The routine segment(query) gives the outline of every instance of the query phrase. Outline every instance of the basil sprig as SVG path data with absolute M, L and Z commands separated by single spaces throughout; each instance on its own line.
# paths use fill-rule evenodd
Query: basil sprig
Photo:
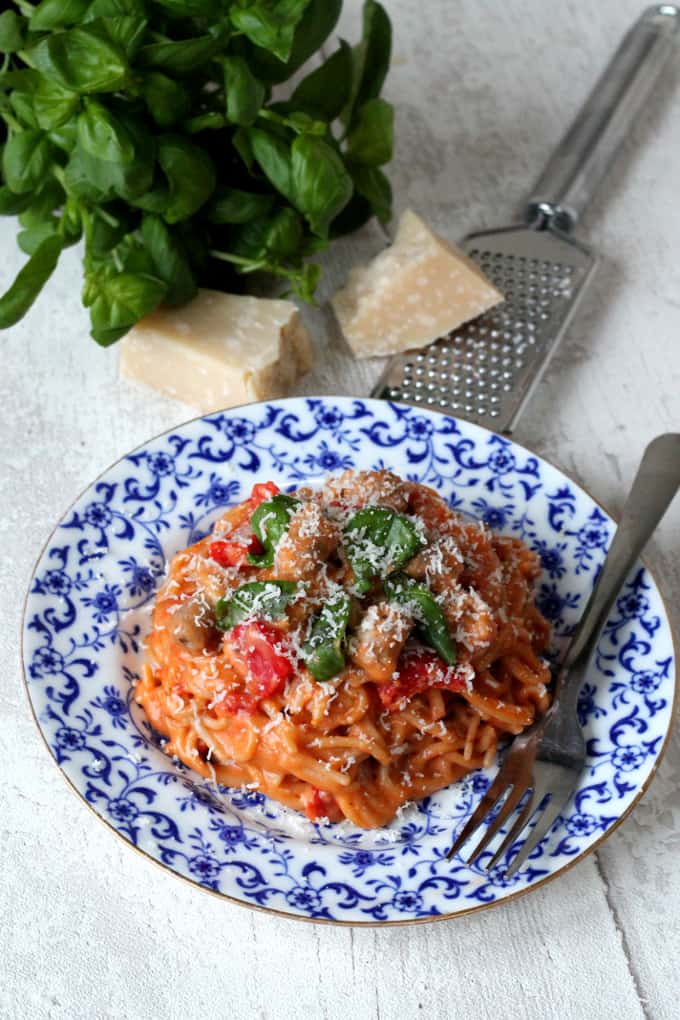
M 18 0 L 3 6 L 0 22 L 0 215 L 21 215 L 20 247 L 31 257 L 0 302 L 0 329 L 11 325 L 26 312 L 46 282 L 62 248 L 84 239 L 84 303 L 90 310 L 93 338 L 104 347 L 116 341 L 159 304 L 184 304 L 202 287 L 235 290 L 235 275 L 263 271 L 281 276 L 302 299 L 312 301 L 321 266 L 304 261 L 375 214 L 384 222 L 391 214 L 390 186 L 381 168 L 392 158 L 393 110 L 379 95 L 390 61 L 392 27 L 378 0 L 364 0 L 362 40 L 353 48 L 345 42 L 299 82 L 285 102 L 273 98 L 274 86 L 291 79 L 332 33 L 342 10 L 342 0 L 46 0 L 32 4 Z
M 231 629 L 248 617 L 263 619 L 276 619 L 283 616 L 286 608 L 296 592 L 297 583 L 289 581 L 265 581 L 248 583 L 236 589 L 230 597 L 219 599 L 215 607 L 215 617 L 218 628 L 227 631 Z
M 382 578 L 404 566 L 424 545 L 413 523 L 406 517 L 386 508 L 370 506 L 358 511 L 345 526 L 343 543 L 346 555 L 356 577 L 355 590 L 360 594 L 367 592 L 375 578 Z
M 303 646 L 304 661 L 309 673 L 318 681 L 326 681 L 338 674 L 344 667 L 346 662 L 344 648 L 350 612 L 351 601 L 348 595 L 340 594 L 328 601 L 312 623 L 308 639 Z
M 285 494 L 278 494 L 268 500 L 260 504 L 254 512 L 251 518 L 251 525 L 253 532 L 263 547 L 263 553 L 249 553 L 247 559 L 250 564 L 264 567 L 273 566 L 276 547 L 288 529 L 291 518 L 300 505 L 299 501 Z
M 456 648 L 449 632 L 448 626 L 442 610 L 430 590 L 414 581 L 406 575 L 400 574 L 384 580 L 384 590 L 388 599 L 409 609 L 417 621 L 419 635 L 423 642 L 432 647 L 448 665 L 454 665 L 457 656 Z

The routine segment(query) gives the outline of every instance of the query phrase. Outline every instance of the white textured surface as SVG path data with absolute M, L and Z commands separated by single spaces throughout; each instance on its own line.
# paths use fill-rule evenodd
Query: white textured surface
M 642 804 L 600 851 L 543 890 L 492 911 L 455 922 L 381 931 L 303 925 L 247 911 L 188 887 L 137 855 L 102 826 L 68 790 L 38 739 L 21 686 L 17 639 L 21 604 L 34 559 L 58 516 L 93 476 L 140 441 L 192 415 L 188 409 L 117 379 L 115 352 L 100 350 L 87 337 L 86 315 L 80 307 L 78 253 L 70 251 L 39 302 L 21 324 L 2 337 L 0 475 L 2 685 L 0 689 L 0 1017 L 62 1020 L 225 1018 L 442 1018 L 676 1018 L 680 996 L 680 871 L 676 864 L 680 847 L 679 741 L 676 733 L 658 776 Z M 398 209 L 411 205 L 450 238 L 507 220 L 639 7 L 633 0 L 552 4 L 536 0 L 428 0 L 387 2 L 396 27 L 396 60 L 387 91 L 398 105 L 398 149 L 392 173 Z M 676 171 L 680 156 L 680 75 L 677 62 L 659 84 L 657 100 L 634 132 L 582 229 L 604 256 L 600 273 L 563 347 L 521 423 L 516 436 L 571 473 L 617 511 L 644 445 L 655 433 L 680 427 L 680 216 Z M 367 392 L 372 368 L 350 364 L 322 312 L 309 317 L 330 347 L 305 391 Z M 675 504 L 659 531 L 649 557 L 670 600 L 677 624 L 680 595 L 680 506 Z M 376 250 L 381 234 L 375 228 L 338 246 L 329 269 L 328 287 L 341 279 L 350 261 Z M 20 265 L 10 220 L 0 222 L 0 290 Z M 347 0 L 342 35 L 354 36 L 359 0 Z

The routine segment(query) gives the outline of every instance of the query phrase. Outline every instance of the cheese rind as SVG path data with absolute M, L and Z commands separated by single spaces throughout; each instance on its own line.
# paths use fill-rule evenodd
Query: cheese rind
M 229 294 L 201 289 L 192 301 L 179 308 L 159 308 L 139 322 L 121 341 L 120 373 L 189 404 L 206 413 L 244 403 L 285 395 L 301 375 L 311 368 L 313 359 L 310 337 L 300 320 L 298 310 L 292 302 Z
M 429 344 L 503 301 L 503 296 L 484 275 L 476 264 L 458 248 L 439 237 L 410 209 L 402 214 L 394 243 L 366 266 L 357 267 L 351 271 L 346 285 L 333 296 L 332 303 L 342 332 L 357 358 L 392 354 Z

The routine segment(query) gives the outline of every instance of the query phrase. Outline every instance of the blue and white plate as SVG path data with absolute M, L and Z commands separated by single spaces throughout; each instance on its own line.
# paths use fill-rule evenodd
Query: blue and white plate
M 648 786 L 666 741 L 674 703 L 674 649 L 668 618 L 654 580 L 640 564 L 630 575 L 603 633 L 592 672 L 580 695 L 580 712 L 588 743 L 587 767 L 571 805 L 519 874 L 506 881 L 499 867 L 490 873 L 444 857 L 453 837 L 489 783 L 489 774 L 478 772 L 405 811 L 387 828 L 366 833 L 348 825 L 318 827 L 252 790 L 216 791 L 185 767 L 173 764 L 156 746 L 131 693 L 143 661 L 152 600 L 171 556 L 206 533 L 228 505 L 244 499 L 256 480 L 275 480 L 282 488 L 317 482 L 345 468 L 385 468 L 434 487 L 455 507 L 529 543 L 540 555 L 544 571 L 537 585 L 537 602 L 554 627 L 555 650 L 565 643 L 582 609 L 612 535 L 613 522 L 589 496 L 553 467 L 512 442 L 467 423 L 432 412 L 376 401 L 334 397 L 284 400 L 248 406 L 196 420 L 156 438 L 118 462 L 93 483 L 58 524 L 37 564 L 26 605 L 24 651 L 28 692 L 38 724 L 54 758 L 73 788 L 116 833 L 177 875 L 243 904 L 300 918 L 350 923 L 389 923 L 433 919 L 466 913 L 541 885 L 591 850 L 626 814 Z

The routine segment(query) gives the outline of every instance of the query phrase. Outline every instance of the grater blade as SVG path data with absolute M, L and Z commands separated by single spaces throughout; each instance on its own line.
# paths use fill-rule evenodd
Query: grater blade
M 467 419 L 497 432 L 511 432 L 524 406 L 568 326 L 598 261 L 587 247 L 553 229 L 538 230 L 524 225 L 469 235 L 460 245 L 505 296 L 505 302 L 427 347 L 394 356 L 373 391 L 373 396 L 422 406 Z

